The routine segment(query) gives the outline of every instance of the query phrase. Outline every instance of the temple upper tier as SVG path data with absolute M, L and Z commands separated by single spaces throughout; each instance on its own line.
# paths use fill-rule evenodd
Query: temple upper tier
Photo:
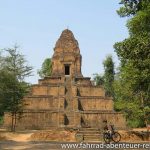
M 61 34 L 61 35 L 57 41 L 54 49 L 54 53 L 52 59 L 52 76 L 65 76 L 78 77 L 82 77 L 81 67 L 82 61 L 82 56 L 80 55 L 80 51 L 78 43 L 73 34 L 71 30 L 65 29 Z

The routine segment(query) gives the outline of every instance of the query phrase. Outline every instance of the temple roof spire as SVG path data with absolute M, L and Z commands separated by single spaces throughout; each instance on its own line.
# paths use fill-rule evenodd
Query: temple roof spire
M 59 38 L 56 43 L 55 48 L 55 49 L 57 48 L 66 49 L 64 50 L 69 50 L 74 49 L 72 50 L 78 49 L 78 43 L 74 36 L 72 31 L 68 29 L 64 29 L 66 30 L 63 30 Z
M 62 76 L 69 75 L 73 77 L 82 77 L 81 68 L 82 61 L 82 57 L 80 53 L 80 51 L 77 40 L 75 38 L 72 31 L 68 29 L 64 29 L 66 30 L 63 30 L 59 38 L 56 43 L 54 50 L 54 53 L 52 59 L 52 76 Z

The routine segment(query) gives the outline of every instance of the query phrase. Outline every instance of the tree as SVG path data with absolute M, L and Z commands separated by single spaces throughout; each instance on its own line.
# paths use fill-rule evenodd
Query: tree
M 112 59 L 112 56 L 107 56 L 103 63 L 104 67 L 104 87 L 106 91 L 106 96 L 112 96 L 113 98 L 114 93 L 113 89 L 114 75 L 115 75 L 114 68 L 114 63 Z
M 27 94 L 29 85 L 24 81 L 26 77 L 30 76 L 32 72 L 32 67 L 27 65 L 26 63 L 27 63 L 23 55 L 22 55 L 17 51 L 18 47 L 18 46 L 15 45 L 14 48 L 12 48 L 4 49 L 5 54 L 1 60 L 0 63 L 1 63 L 0 66 L 0 96 L 1 108 L 3 108 L 3 111 L 7 111 L 11 113 L 12 121 L 11 131 L 15 131 L 16 122 L 17 118 L 22 111 L 23 105 L 24 107 L 23 101 L 23 97 Z
M 93 78 L 96 84 L 96 86 L 103 85 L 104 83 L 104 77 L 101 75 L 96 73 L 95 75 L 94 73 L 94 78 Z
M 124 71 L 121 71 L 118 75 L 117 73 L 117 77 L 115 77 L 115 80 L 113 85 L 114 93 L 114 106 L 116 111 L 123 111 L 125 113 L 127 120 L 128 125 L 131 127 L 136 127 L 143 126 L 144 124 L 144 119 L 143 115 L 144 115 L 141 109 L 140 100 L 138 97 L 139 96 L 135 94 L 132 89 L 132 85 L 134 85 L 135 81 L 129 80 L 128 80 L 122 76 L 127 73 L 128 75 L 129 71 L 128 73 Z
M 126 88 L 125 91 L 129 91 L 124 93 L 120 90 L 120 95 L 124 95 L 123 97 L 121 96 L 115 98 L 118 100 L 122 100 L 127 107 L 126 102 L 132 102 L 133 104 L 137 106 L 137 107 L 136 111 L 132 113 L 136 116 L 136 113 L 139 112 L 140 119 L 139 117 L 135 117 L 139 122 L 139 126 L 141 126 L 141 122 L 145 122 L 146 125 L 148 120 L 147 115 L 149 113 L 150 113 L 150 79 L 150 71 L 149 73 L 150 67 L 150 37 L 149 39 L 150 31 L 150 4 L 149 0 L 122 0 L 120 3 L 124 5 L 118 10 L 118 14 L 122 17 L 126 16 L 130 16 L 130 18 L 127 23 L 127 26 L 129 30 L 129 37 L 121 42 L 116 43 L 114 46 L 116 52 L 121 62 L 120 69 L 119 82 L 120 89 L 122 89 Z M 127 114 L 131 114 L 130 112 Z
M 42 66 L 40 70 L 38 72 L 39 76 L 42 78 L 49 76 L 51 76 L 52 70 L 52 65 L 51 58 L 46 58 L 42 64 Z
M 139 11 L 140 11 L 144 10 L 147 6 L 147 5 L 149 2 L 149 0 L 121 0 L 120 3 L 120 4 L 124 5 L 118 10 L 117 9 L 117 13 L 122 17 L 124 17 L 134 15 Z

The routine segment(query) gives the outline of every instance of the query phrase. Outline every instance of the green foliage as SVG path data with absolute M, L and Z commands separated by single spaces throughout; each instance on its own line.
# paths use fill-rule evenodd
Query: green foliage
M 3 116 L 0 116 L 0 125 L 4 124 L 3 123 Z
M 113 85 L 115 72 L 114 71 L 114 63 L 111 55 L 110 55 L 108 56 L 107 56 L 103 63 L 104 69 L 104 75 L 96 74 L 94 74 L 94 78 L 93 78 L 96 84 L 96 86 L 100 85 L 104 87 L 105 91 L 105 95 L 109 97 L 114 97 L 114 92 Z
M 17 46 L 13 46 L 15 47 L 13 48 L 4 49 L 4 55 L 0 57 L 0 108 L 1 112 L 0 113 L 2 114 L 6 111 L 10 112 L 12 116 L 12 128 L 13 132 L 15 130 L 15 126 L 17 114 L 20 114 L 24 105 L 22 100 L 25 95 L 26 95 L 28 91 L 29 85 L 24 81 L 25 77 L 27 77 L 31 75 L 32 67 L 26 65 L 26 61 L 23 55 L 19 54 L 18 50 L 17 52 L 18 47 Z
M 104 77 L 103 76 L 96 73 L 95 75 L 94 73 L 94 78 L 93 78 L 96 84 L 96 86 L 103 85 L 104 85 Z
M 131 127 L 140 127 L 138 126 L 143 127 L 145 123 L 145 122 L 143 117 L 144 113 L 140 106 L 140 102 L 137 98 L 136 100 L 133 96 L 132 98 L 132 100 L 130 96 L 130 99 L 126 100 L 128 99 L 125 100 L 125 98 L 121 100 L 116 99 L 114 104 L 115 110 L 119 111 L 123 111 L 125 113 L 127 120 L 127 124 Z M 124 91 L 120 91 L 120 94 L 124 93 Z
M 147 8 L 147 4 L 149 3 L 149 0 L 121 0 L 120 3 L 120 4 L 124 5 L 118 10 L 117 9 L 117 13 L 122 17 L 133 15 L 135 15 L 138 11 L 145 10 L 143 9 Z
M 109 96 L 114 96 L 113 86 L 114 78 L 114 73 L 115 75 L 114 68 L 114 63 L 112 57 L 113 56 L 107 56 L 103 63 L 104 67 L 104 87 L 106 91 L 106 95 Z
M 14 48 L 10 48 L 4 49 L 4 50 L 6 54 L 6 56 L 4 58 L 3 62 L 4 62 L 2 66 L 4 68 L 10 73 L 14 75 L 15 78 L 19 81 L 23 81 L 25 78 L 26 77 L 30 76 L 32 72 L 32 67 L 27 65 L 26 66 L 27 62 L 24 57 L 23 55 L 22 55 L 17 51 L 19 47 L 15 45 Z
M 150 119 L 147 114 L 150 114 L 150 57 L 150 2 L 147 0 L 143 0 L 139 1 L 135 0 L 122 0 L 123 5 L 118 12 L 121 17 L 126 16 L 133 15 L 133 17 L 128 20 L 127 25 L 130 34 L 129 38 L 128 38 L 121 42 L 116 43 L 114 46 L 116 52 L 121 62 L 120 69 L 117 79 L 114 83 L 115 102 L 115 106 L 116 110 L 122 110 L 126 113 L 129 125 L 133 127 L 137 127 L 142 126 L 147 123 Z
M 52 65 L 51 58 L 46 58 L 43 63 L 41 68 L 38 72 L 39 76 L 42 78 L 49 76 L 51 76 L 52 70 Z
M 146 32 L 150 32 L 150 25 L 149 27 L 150 22 L 149 17 L 150 19 L 150 4 L 149 6 L 146 10 L 138 12 L 137 15 L 136 15 L 131 19 L 127 22 L 127 26 L 129 30 L 130 35 L 136 35 L 140 36 L 139 35 L 144 37 L 145 35 L 148 39 L 149 36 L 147 35 L 148 33 Z

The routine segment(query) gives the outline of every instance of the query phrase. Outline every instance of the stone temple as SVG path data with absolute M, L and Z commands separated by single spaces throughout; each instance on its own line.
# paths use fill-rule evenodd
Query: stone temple
M 122 113 L 115 112 L 113 106 L 113 101 L 110 97 L 106 97 L 103 87 L 93 85 L 89 77 L 83 77 L 81 69 L 82 62 L 82 58 L 79 47 L 78 42 L 75 38 L 73 34 L 70 30 L 66 29 L 62 33 L 57 41 L 54 49 L 54 53 L 52 57 L 52 75 L 43 79 L 39 79 L 38 84 L 33 85 L 30 92 L 24 99 L 25 106 L 23 112 L 22 116 L 17 122 L 16 128 L 21 129 L 52 129 L 56 128 L 68 129 L 72 128 L 74 129 L 78 129 L 86 127 L 97 128 L 102 128 L 102 122 L 105 118 L 112 123 L 118 128 L 125 128 L 125 119 Z M 11 124 L 11 118 L 9 113 L 5 113 L 4 122 L 4 127 L 9 127 Z

